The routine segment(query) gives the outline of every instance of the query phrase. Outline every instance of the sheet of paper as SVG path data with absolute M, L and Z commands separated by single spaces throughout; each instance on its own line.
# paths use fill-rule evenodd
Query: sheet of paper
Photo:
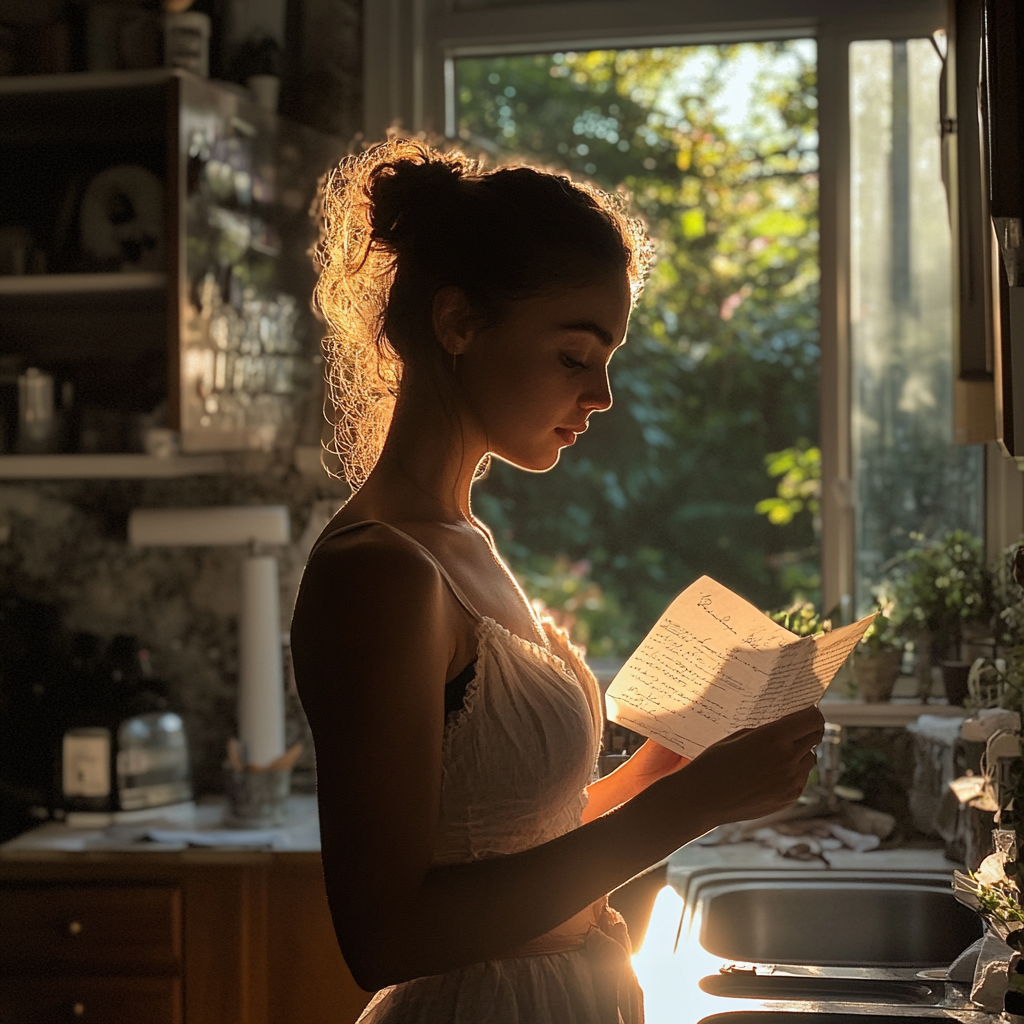
M 780 648 L 767 684 L 739 728 L 751 728 L 766 724 L 779 718 L 817 703 L 829 683 L 846 660 L 873 620 L 872 616 L 830 632 L 789 641 Z
M 798 638 L 712 578 L 703 576 L 676 598 L 619 673 L 605 694 L 608 718 L 692 759 L 711 744 L 739 729 L 766 723 L 817 702 L 831 679 L 874 617 L 815 638 Z

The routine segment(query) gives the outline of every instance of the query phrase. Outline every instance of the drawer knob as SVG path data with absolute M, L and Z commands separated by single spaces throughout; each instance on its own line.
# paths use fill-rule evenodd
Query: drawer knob
M 73 920 L 68 925 L 68 932 L 72 935 L 79 935 L 82 931 L 82 925 L 78 920 Z M 82 1004 L 74 1004 L 78 1006 Z
M 77 1017 L 84 1015 L 85 1009 L 84 1004 L 80 1002 L 77 1002 L 73 1004 L 72 1010 L 73 1014 Z

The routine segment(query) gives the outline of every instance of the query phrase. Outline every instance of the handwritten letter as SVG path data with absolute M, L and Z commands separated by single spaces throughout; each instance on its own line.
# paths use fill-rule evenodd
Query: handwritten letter
M 608 718 L 687 757 L 694 758 L 707 746 L 738 730 L 763 725 L 815 703 L 861 637 L 874 616 L 838 630 L 813 637 L 798 638 L 731 591 L 704 576 L 677 597 L 612 682 L 605 696 Z

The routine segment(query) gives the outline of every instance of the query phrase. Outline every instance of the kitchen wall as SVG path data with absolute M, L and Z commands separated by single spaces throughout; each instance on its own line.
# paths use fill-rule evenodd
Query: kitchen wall
M 343 488 L 302 475 L 282 460 L 268 460 L 260 472 L 166 481 L 86 481 L 0 485 L 0 536 L 7 535 L 0 549 L 0 578 L 6 591 L 59 606 L 68 630 L 90 632 L 106 638 L 122 633 L 136 635 L 151 652 L 154 674 L 168 682 L 174 703 L 185 716 L 193 754 L 196 787 L 200 792 L 217 789 L 226 738 L 233 734 L 237 667 L 236 633 L 241 548 L 132 548 L 126 544 L 127 516 L 133 507 L 286 504 L 292 514 L 293 544 L 278 550 L 281 572 L 282 626 L 285 630 L 304 561 L 313 540 L 342 501 Z M 306 729 L 295 697 L 289 701 L 289 739 L 301 738 Z M 311 750 L 307 748 L 304 763 L 311 766 Z
M 226 737 L 233 734 L 237 668 L 236 627 L 240 549 L 131 549 L 126 542 L 127 513 L 134 507 L 285 504 L 292 513 L 293 544 L 280 551 L 284 627 L 309 545 L 348 491 L 322 473 L 297 471 L 290 452 L 274 457 L 234 459 L 238 471 L 216 477 L 154 481 L 0 482 L 0 590 L 59 606 L 70 629 L 88 631 L 107 638 L 119 633 L 135 634 L 151 651 L 155 674 L 168 681 L 173 699 L 187 719 L 197 792 L 217 790 Z M 324 132 L 351 138 L 360 129 L 362 110 L 362 0 L 293 0 L 288 11 L 288 39 L 294 50 L 287 63 L 282 109 L 290 116 Z M 290 703 L 289 737 L 297 738 L 305 727 L 295 698 Z M 303 760 L 311 766 L 311 749 Z

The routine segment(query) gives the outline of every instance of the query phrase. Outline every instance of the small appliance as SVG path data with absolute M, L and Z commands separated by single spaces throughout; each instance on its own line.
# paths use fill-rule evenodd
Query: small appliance
M 151 674 L 148 651 L 140 650 L 134 637 L 116 636 L 103 656 L 97 659 L 84 649 L 74 661 L 84 677 L 92 679 L 90 702 L 71 711 L 62 734 L 57 760 L 59 767 L 56 787 L 64 811 L 69 815 L 90 812 L 114 815 L 187 802 L 192 798 L 188 743 L 182 718 L 170 707 L 161 685 Z M 80 648 L 94 646 L 89 640 L 79 639 Z

